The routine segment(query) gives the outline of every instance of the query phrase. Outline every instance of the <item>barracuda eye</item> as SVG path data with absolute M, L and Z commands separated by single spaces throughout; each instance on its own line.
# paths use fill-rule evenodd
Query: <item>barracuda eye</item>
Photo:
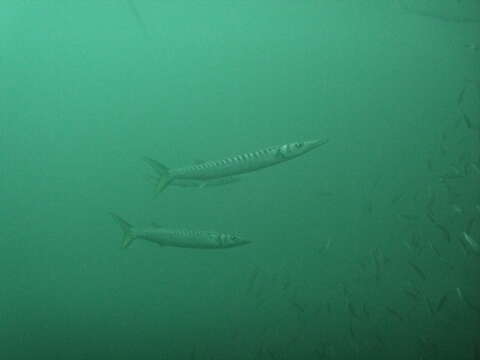
M 303 143 L 296 143 L 295 146 L 296 149 L 299 149 L 303 147 Z
M 281 158 L 283 158 L 287 157 L 290 150 L 288 145 L 282 145 L 277 151 L 276 155 Z

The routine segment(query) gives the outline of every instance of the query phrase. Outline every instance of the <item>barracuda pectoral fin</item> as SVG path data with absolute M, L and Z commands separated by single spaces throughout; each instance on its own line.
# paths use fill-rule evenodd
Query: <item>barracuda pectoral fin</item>
M 283 151 L 282 152 L 282 148 L 281 148 L 277 149 L 277 150 L 275 154 L 275 157 L 278 159 L 285 159 L 286 157 Z
M 174 179 L 168 175 L 164 176 L 159 176 L 157 179 L 156 190 L 156 194 L 158 194 L 162 192 L 172 181 Z
M 134 239 L 134 237 L 129 234 L 125 233 L 122 242 L 122 247 L 124 248 L 128 248 L 130 246 Z

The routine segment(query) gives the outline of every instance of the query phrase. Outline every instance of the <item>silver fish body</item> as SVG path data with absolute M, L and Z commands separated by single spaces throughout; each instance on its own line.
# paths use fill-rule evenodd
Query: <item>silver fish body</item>
M 157 172 L 157 191 L 161 191 L 172 182 L 180 180 L 208 181 L 248 173 L 272 166 L 298 157 L 311 151 L 328 142 L 328 140 L 313 140 L 311 141 L 297 142 L 275 146 L 256 151 L 225 158 L 220 160 L 213 160 L 174 169 L 170 169 L 153 159 L 149 158 L 144 159 Z
M 139 238 L 156 243 L 162 246 L 203 249 L 222 249 L 245 245 L 250 242 L 241 239 L 234 235 L 210 231 L 197 230 L 179 229 L 174 230 L 154 227 L 155 228 L 134 229 L 133 233 L 135 238 Z
M 141 228 L 133 226 L 117 215 L 111 214 L 114 220 L 119 224 L 122 229 L 124 234 L 123 243 L 123 247 L 127 247 L 136 239 L 143 239 L 157 244 L 161 246 L 200 249 L 225 249 L 249 244 L 250 241 L 243 239 L 238 236 L 214 231 L 193 230 L 185 229 L 167 229 L 162 227 L 156 226 Z

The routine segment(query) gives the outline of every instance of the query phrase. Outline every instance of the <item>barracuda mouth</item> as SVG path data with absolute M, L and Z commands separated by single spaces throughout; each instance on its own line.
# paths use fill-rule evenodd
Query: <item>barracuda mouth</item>
M 319 147 L 324 145 L 328 143 L 329 141 L 329 139 L 325 139 L 321 140 L 319 139 L 317 140 L 305 141 L 305 145 L 308 150 L 312 150 Z
M 252 243 L 252 241 L 244 239 L 240 237 L 236 236 L 234 241 L 232 245 L 235 246 L 240 246 L 247 245 L 251 243 Z
M 235 247 L 248 245 L 252 243 L 252 241 L 244 240 L 241 241 L 233 245 Z

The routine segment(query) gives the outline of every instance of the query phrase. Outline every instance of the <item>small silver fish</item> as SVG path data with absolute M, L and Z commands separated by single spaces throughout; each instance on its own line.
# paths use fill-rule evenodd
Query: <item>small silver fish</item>
M 480 255 L 480 246 L 476 240 L 468 234 L 465 232 L 463 232 L 463 235 L 466 242 L 468 243 L 475 254 Z
M 458 214 L 463 214 L 463 210 L 459 205 L 455 204 L 453 204 L 452 207 L 452 211 Z
M 459 299 L 464 305 L 465 301 L 462 290 L 460 288 L 456 288 L 456 292 Z
M 480 50 L 480 46 L 478 44 L 474 43 L 467 43 L 469 44 L 465 44 L 465 48 L 466 48 L 471 51 L 476 51 Z

